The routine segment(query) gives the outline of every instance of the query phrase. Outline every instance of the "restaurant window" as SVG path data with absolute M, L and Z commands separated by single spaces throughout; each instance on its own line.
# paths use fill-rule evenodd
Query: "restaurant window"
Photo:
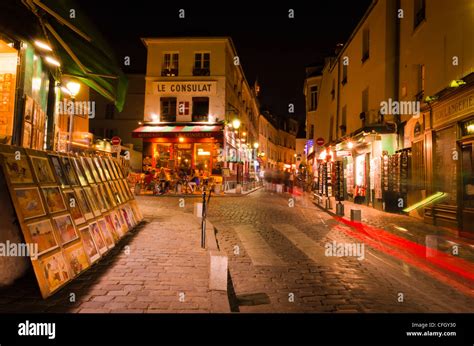
M 317 103 L 318 87 L 316 86 L 312 86 L 310 89 L 310 111 L 313 111 L 317 109 Z
M 195 53 L 195 59 L 193 73 L 194 76 L 209 76 L 210 74 L 210 53 Z
M 7 144 L 11 144 L 11 141 L 13 133 L 13 126 L 15 102 L 16 72 L 17 67 L 18 51 L 11 46 L 14 46 L 0 39 L 0 143 Z M 31 134 L 31 124 L 29 128 Z M 27 131 L 26 127 L 24 130 Z
M 179 72 L 178 68 L 179 60 L 179 54 L 177 53 L 164 53 L 163 58 L 162 72 L 162 76 L 178 76 Z
M 115 105 L 112 103 L 110 103 L 106 105 L 105 115 L 105 119 L 114 119 Z
M 423 20 L 425 20 L 425 0 L 414 0 L 414 29 L 415 29 L 420 25 Z
M 362 49 L 362 62 L 364 62 L 369 58 L 370 54 L 370 32 L 368 28 L 367 28 L 363 30 Z
M 197 143 L 193 146 L 195 146 L 195 155 L 194 157 L 195 169 L 209 172 L 212 168 L 213 148 L 214 143 Z
M 177 103 L 176 98 L 170 97 L 162 97 L 161 99 L 160 97 L 161 105 L 161 121 L 168 122 L 175 122 L 176 120 L 176 115 Z
M 209 98 L 207 97 L 193 97 L 192 100 L 193 104 L 192 117 L 192 121 L 197 121 L 195 122 L 204 121 L 208 121 L 209 105 Z

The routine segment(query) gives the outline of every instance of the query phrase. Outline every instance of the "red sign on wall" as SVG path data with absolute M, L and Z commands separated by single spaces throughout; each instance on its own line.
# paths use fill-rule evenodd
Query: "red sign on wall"
M 316 141 L 317 145 L 321 146 L 324 145 L 325 141 L 324 138 L 319 137 Z

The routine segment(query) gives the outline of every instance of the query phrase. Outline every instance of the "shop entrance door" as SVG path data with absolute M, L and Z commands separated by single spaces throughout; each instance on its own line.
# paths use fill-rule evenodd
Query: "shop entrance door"
M 462 200 L 461 210 L 462 224 L 462 232 L 469 233 L 465 235 L 474 236 L 474 157 L 473 146 L 474 142 L 461 143 L 462 157 L 461 178 Z

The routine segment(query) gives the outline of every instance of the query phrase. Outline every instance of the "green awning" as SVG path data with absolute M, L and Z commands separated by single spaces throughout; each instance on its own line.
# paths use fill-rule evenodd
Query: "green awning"
M 15 31 L 24 31 L 26 37 L 30 39 L 44 39 L 49 42 L 53 49 L 53 52 L 61 62 L 61 71 L 63 75 L 74 77 L 90 87 L 109 100 L 115 103 L 117 109 L 121 111 L 124 107 L 128 82 L 126 77 L 120 68 L 112 50 L 92 23 L 74 0 L 28 0 L 19 8 L 20 0 L 6 12 L 2 13 L 7 17 L 15 17 L 18 12 L 18 17 L 23 18 L 31 17 L 34 12 L 35 24 L 30 21 L 13 23 L 15 21 L 9 21 L 11 31 L 13 26 Z M 23 11 L 30 12 L 30 15 L 24 15 Z M 41 36 L 35 36 L 41 31 Z

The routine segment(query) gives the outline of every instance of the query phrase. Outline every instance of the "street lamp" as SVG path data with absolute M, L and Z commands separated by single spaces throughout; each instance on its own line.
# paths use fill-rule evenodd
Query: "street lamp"
M 71 81 L 69 81 L 66 85 L 65 91 L 71 96 L 71 100 L 73 104 L 72 111 L 69 115 L 69 123 L 68 136 L 69 140 L 68 147 L 68 151 L 72 151 L 72 142 L 73 124 L 74 120 L 75 104 L 75 98 L 79 92 L 81 87 L 79 83 Z

